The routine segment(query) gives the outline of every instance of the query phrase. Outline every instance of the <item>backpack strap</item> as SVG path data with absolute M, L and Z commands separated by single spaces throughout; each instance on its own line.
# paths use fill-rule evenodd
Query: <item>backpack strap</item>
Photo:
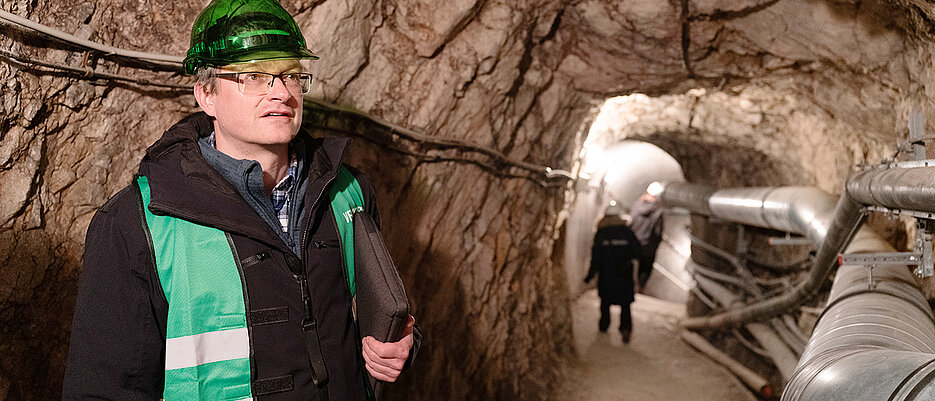
M 339 234 L 349 290 L 352 298 L 356 293 L 354 262 L 354 243 L 353 214 L 364 210 L 363 194 L 360 186 L 353 174 L 345 167 L 341 166 L 329 194 L 331 204 Z

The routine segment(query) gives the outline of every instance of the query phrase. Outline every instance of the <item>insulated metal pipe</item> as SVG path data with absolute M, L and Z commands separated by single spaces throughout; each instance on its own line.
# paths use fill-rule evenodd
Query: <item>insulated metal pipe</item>
M 818 322 L 798 366 L 783 395 L 783 401 L 813 400 L 873 400 L 918 401 L 935 399 L 935 318 L 930 307 L 915 285 L 914 280 L 906 266 L 842 266 L 837 273 L 828 304 Z M 893 249 L 878 236 L 865 228 L 853 234 L 863 215 L 862 206 L 870 205 L 935 214 L 935 166 L 917 168 L 868 169 L 855 174 L 847 181 L 845 192 L 838 203 L 806 282 L 812 282 L 818 277 L 825 277 L 836 264 L 836 256 L 847 243 L 847 252 L 889 252 Z M 776 301 L 772 300 L 742 308 L 748 311 Z M 801 292 L 801 283 L 795 290 Z
M 817 400 L 839 401 L 866 400 L 918 401 L 935 399 L 935 317 L 928 302 L 918 289 L 907 266 L 842 266 L 838 271 L 825 309 L 820 317 L 795 373 L 787 385 L 782 397 L 782 401 Z M 863 204 L 926 213 L 935 213 L 935 167 L 868 169 L 854 174 L 847 182 L 845 196 Z M 893 248 L 868 241 L 856 242 L 851 247 L 876 252 L 890 252 Z
M 914 168 L 873 168 L 860 171 L 852 175 L 846 183 L 846 191 L 854 200 L 863 204 L 882 206 L 893 209 L 902 209 L 930 213 L 935 212 L 935 166 Z
M 749 193 L 741 190 L 714 191 L 709 198 L 718 200 L 707 208 L 713 216 L 728 220 L 769 228 L 789 231 L 805 235 L 817 245 L 818 249 L 813 266 L 805 279 L 785 294 L 756 303 L 711 316 L 687 318 L 680 323 L 683 327 L 694 330 L 719 328 L 729 325 L 736 325 L 781 314 L 802 304 L 813 296 L 836 265 L 837 255 L 844 250 L 859 225 L 863 213 L 862 206 L 845 196 L 839 199 L 836 207 L 830 208 L 833 197 L 818 190 L 799 187 L 803 194 L 797 194 L 789 188 L 766 189 L 754 187 Z M 872 242 L 884 242 L 868 230 L 861 230 L 860 236 Z M 687 190 L 680 184 L 672 183 L 665 186 L 662 201 L 666 206 L 664 193 L 671 188 L 677 191 Z
M 905 400 L 935 400 L 935 320 L 927 301 L 915 287 L 911 275 L 905 266 L 878 267 L 873 270 L 873 284 L 865 266 L 843 266 L 838 271 L 828 305 L 817 323 L 811 340 L 783 394 L 783 401 L 806 400 Z
M 711 195 L 708 202 L 713 216 L 730 221 L 805 235 L 814 244 L 820 244 L 824 239 L 834 212 L 835 198 L 825 192 L 813 187 L 766 187 L 760 188 L 726 189 L 717 191 Z
M 693 213 L 708 215 L 713 214 L 708 205 L 708 200 L 716 191 L 716 189 L 708 186 L 680 183 L 665 183 L 663 191 L 659 196 L 661 204 L 671 208 L 681 208 L 686 209 Z

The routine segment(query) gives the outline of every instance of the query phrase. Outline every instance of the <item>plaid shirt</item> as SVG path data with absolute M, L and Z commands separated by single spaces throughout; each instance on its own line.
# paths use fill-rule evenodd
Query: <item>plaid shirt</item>
M 298 161 L 290 146 L 289 154 L 290 162 L 286 176 L 277 183 L 272 190 L 271 199 L 273 207 L 278 216 L 279 221 L 283 232 L 287 232 L 289 226 L 290 196 L 295 188 L 295 178 L 298 166 Z M 210 145 L 216 148 L 215 141 L 215 134 L 213 131 L 208 140 Z
M 290 151 L 290 164 L 286 176 L 275 185 L 271 195 L 273 207 L 277 213 L 283 232 L 287 232 L 289 224 L 290 198 L 295 186 L 295 179 L 298 163 L 294 153 Z

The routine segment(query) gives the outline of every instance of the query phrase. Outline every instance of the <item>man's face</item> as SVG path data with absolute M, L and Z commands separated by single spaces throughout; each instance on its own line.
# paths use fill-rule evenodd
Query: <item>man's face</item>
M 297 133 L 303 118 L 302 95 L 300 91 L 288 89 L 280 78 L 273 79 L 273 84 L 266 95 L 242 94 L 235 78 L 217 78 L 214 92 L 203 92 L 199 102 L 203 110 L 209 115 L 215 118 L 214 122 L 218 149 L 237 156 L 242 157 L 252 154 L 260 148 L 270 149 L 289 143 Z M 302 72 L 302 66 L 298 60 L 279 60 L 227 66 L 219 68 L 217 73 L 242 72 L 261 72 L 275 74 L 287 72 Z M 196 93 L 201 89 L 196 88 Z

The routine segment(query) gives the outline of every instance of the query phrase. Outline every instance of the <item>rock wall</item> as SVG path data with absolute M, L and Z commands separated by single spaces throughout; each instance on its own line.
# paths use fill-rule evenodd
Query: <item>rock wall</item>
M 282 0 L 297 17 L 312 49 L 320 55 L 312 97 L 356 109 L 433 138 L 447 138 L 497 150 L 505 157 L 478 163 L 475 151 L 440 158 L 419 145 L 396 146 L 399 138 L 389 133 L 386 143 L 358 140 L 351 161 L 376 181 L 391 247 L 428 337 L 416 370 L 391 390 L 395 399 L 540 399 L 548 392 L 571 348 L 567 299 L 562 270 L 552 258 L 554 222 L 563 201 L 561 191 L 522 176 L 505 159 L 569 170 L 582 141 L 581 128 L 596 104 L 606 97 L 641 92 L 670 103 L 689 102 L 694 108 L 676 110 L 677 130 L 650 130 L 641 134 L 679 158 L 689 179 L 718 184 L 746 176 L 736 165 L 763 167 L 765 172 L 746 180 L 758 185 L 804 180 L 833 189 L 856 159 L 884 154 L 886 145 L 903 136 L 904 116 L 913 106 L 932 111 L 930 7 L 923 1 L 721 0 L 638 1 L 480 0 Z M 191 83 L 170 71 L 150 71 L 133 62 L 92 55 L 86 61 L 82 51 L 10 25 L 0 23 L 0 77 L 3 83 L 0 140 L 0 400 L 54 399 L 58 395 L 84 234 L 93 210 L 129 181 L 145 147 L 173 122 L 196 108 L 186 91 L 123 81 L 100 80 L 33 65 L 31 59 L 160 82 Z M 0 0 L 0 8 L 69 33 L 127 49 L 179 55 L 186 51 L 189 26 L 206 1 L 142 2 L 55 0 Z M 330 127 L 353 132 L 383 128 L 342 124 Z M 739 120 L 724 114 L 741 109 Z

